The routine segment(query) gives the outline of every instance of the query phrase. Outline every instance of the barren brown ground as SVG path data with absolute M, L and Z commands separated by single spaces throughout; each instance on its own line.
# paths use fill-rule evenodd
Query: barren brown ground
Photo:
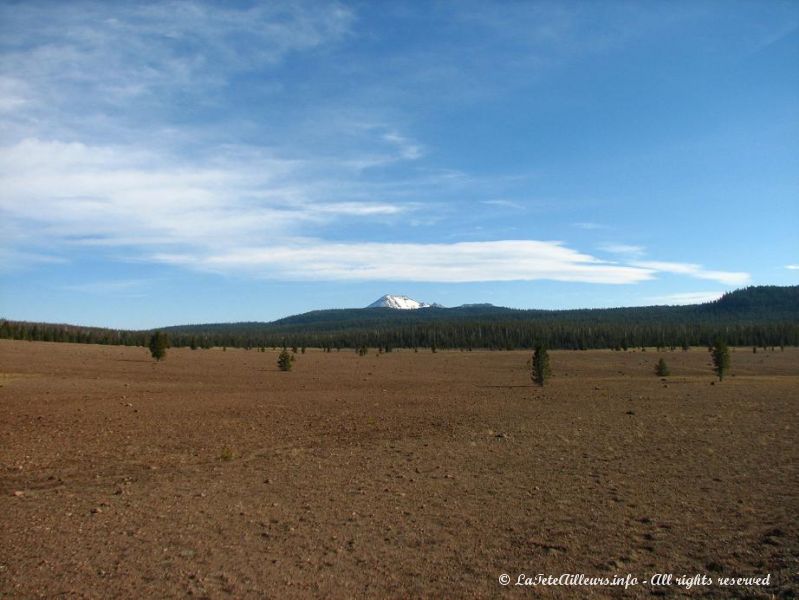
M 0 597 L 160 598 L 461 597 L 795 597 L 799 564 L 799 349 L 753 352 L 739 348 L 732 356 L 732 375 L 715 386 L 706 349 L 663 353 L 674 374 L 664 382 L 652 373 L 658 352 L 552 352 L 553 379 L 543 390 L 532 388 L 524 352 L 399 352 L 360 358 L 352 351 L 300 354 L 291 373 L 276 370 L 276 352 L 171 349 L 165 361 L 156 365 L 142 348 L 1 341 L 0 346 Z M 512 585 L 520 575 L 582 573 L 591 576 L 632 575 L 642 581 L 657 573 L 718 576 L 772 575 L 768 588 L 651 586 L 642 583 L 632 588 L 526 588 Z M 497 583 L 502 573 L 511 575 L 511 586 Z

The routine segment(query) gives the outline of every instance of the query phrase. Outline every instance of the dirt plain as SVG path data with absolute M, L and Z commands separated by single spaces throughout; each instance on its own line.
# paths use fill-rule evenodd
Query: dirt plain
M 551 352 L 553 378 L 543 389 L 531 386 L 527 352 L 403 351 L 359 357 L 352 351 L 299 353 L 291 373 L 278 372 L 275 351 L 170 349 L 165 361 L 155 364 L 145 348 L 0 341 L 0 597 L 151 598 L 314 598 L 627 597 L 794 598 L 799 586 L 799 349 L 733 352 L 731 375 L 715 385 L 707 350 L 695 348 L 687 352 Z M 519 574 L 558 576 L 567 573 L 598 577 L 637 577 L 633 586 L 516 586 Z M 656 573 L 715 577 L 771 576 L 768 586 L 645 585 Z M 654 375 L 654 363 L 664 355 L 673 374 L 664 380 Z M 510 575 L 510 586 L 498 583 L 500 574 Z

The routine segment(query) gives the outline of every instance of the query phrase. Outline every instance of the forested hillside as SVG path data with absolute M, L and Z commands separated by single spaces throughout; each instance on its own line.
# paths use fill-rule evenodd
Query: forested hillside
M 315 311 L 267 323 L 255 322 L 190 325 L 165 327 L 173 346 L 196 346 L 266 347 L 299 346 L 334 348 L 372 347 L 393 348 L 437 347 L 442 348 L 530 348 L 541 342 L 552 348 L 576 349 L 651 346 L 669 347 L 707 345 L 720 338 L 732 345 L 799 345 L 799 287 L 759 286 L 731 292 L 714 302 L 687 306 L 662 306 L 552 311 L 546 310 L 517 310 L 487 305 L 475 305 L 452 308 L 429 308 L 407 311 L 384 308 L 347 309 Z M 50 324 L 1 321 L 0 338 L 134 345 L 145 345 L 149 331 L 128 331 Z

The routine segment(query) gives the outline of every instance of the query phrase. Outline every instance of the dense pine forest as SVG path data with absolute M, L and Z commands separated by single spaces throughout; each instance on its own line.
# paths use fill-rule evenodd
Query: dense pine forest
M 315 311 L 267 323 L 255 322 L 174 326 L 160 329 L 168 334 L 172 347 L 319 347 L 327 349 L 374 347 L 390 350 L 394 348 L 529 349 L 542 344 L 553 349 L 629 348 L 642 346 L 671 348 L 709 345 L 720 339 L 734 346 L 799 346 L 799 287 L 759 286 L 731 292 L 714 302 L 696 305 L 567 310 L 518 310 L 486 305 L 470 305 L 454 308 L 434 308 L 406 311 L 383 308 L 350 309 Z M 153 330 L 134 331 L 0 320 L 0 338 L 25 340 L 145 346 Z

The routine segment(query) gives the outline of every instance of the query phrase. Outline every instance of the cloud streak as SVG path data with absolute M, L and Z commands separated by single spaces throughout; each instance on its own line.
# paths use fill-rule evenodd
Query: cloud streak
M 352 37 L 357 18 L 352 9 L 337 3 L 294 2 L 257 4 L 248 8 L 184 1 L 114 5 L 98 2 L 47 3 L 34 1 L 1 6 L 0 123 L 4 141 L 0 149 L 0 217 L 7 247 L 0 255 L 4 263 L 49 264 L 76 247 L 194 269 L 278 279 L 421 281 L 450 282 L 550 280 L 614 285 L 640 283 L 666 272 L 733 285 L 748 282 L 748 273 L 709 270 L 698 264 L 639 260 L 644 249 L 634 246 L 604 246 L 615 260 L 602 260 L 559 241 L 504 239 L 453 243 L 375 242 L 367 224 L 405 225 L 405 239 L 413 239 L 409 225 L 435 223 L 477 205 L 505 209 L 474 214 L 528 211 L 529 182 L 508 174 L 477 175 L 447 168 L 446 160 L 417 165 L 437 150 L 406 131 L 403 109 L 381 107 L 414 96 L 417 101 L 445 92 L 459 98 L 473 86 L 482 90 L 518 81 L 517 72 L 534 73 L 576 54 L 596 51 L 599 38 L 586 36 L 589 22 L 563 7 L 519 8 L 524 23 L 502 11 L 472 6 L 464 39 L 486 29 L 505 39 L 525 63 L 502 67 L 499 80 L 493 62 L 474 83 L 463 81 L 460 44 L 416 48 L 420 57 L 438 57 L 428 70 L 418 69 L 430 59 L 406 65 L 388 55 L 362 57 L 358 67 L 348 71 L 336 55 L 318 63 L 298 61 L 321 84 L 312 87 L 290 61 L 332 48 Z M 611 229 L 600 223 L 580 222 L 571 225 L 585 231 Z M 337 94 L 351 76 L 355 93 Z M 368 76 L 388 59 L 386 76 Z M 345 244 L 324 239 L 326 233 L 349 239 Z M 116 289 L 90 284 L 72 291 Z M 428 239 L 439 241 L 451 232 L 439 230 Z M 370 80 L 386 93 L 375 96 Z M 453 227 L 452 240 L 464 239 Z
M 82 95 L 82 102 L 110 106 L 136 101 L 156 100 L 164 94 L 208 92 L 209 87 L 223 87 L 227 81 L 238 73 L 276 65 L 293 53 L 307 51 L 338 41 L 347 36 L 354 19 L 352 11 L 335 1 L 321 5 L 305 2 L 267 3 L 245 8 L 186 1 L 114 4 L 85 1 L 63 3 L 33 2 L 0 6 L 0 19 L 3 23 L 5 84 L 0 84 L 0 91 L 26 102 L 39 103 L 45 100 L 65 106 Z M 47 90 L 53 83 L 58 86 L 57 93 Z
M 96 146 L 28 139 L 14 145 L 0 148 L 0 174 L 4 189 L 0 196 L 0 208 L 8 223 L 56 240 L 133 244 L 177 244 L 220 245 L 229 240 L 239 244 L 270 235 L 290 235 L 300 228 L 341 219 L 389 217 L 411 210 L 413 206 L 375 201 L 347 201 L 322 193 L 323 200 L 318 199 L 319 191 L 304 181 L 313 166 L 305 162 L 273 159 L 258 153 L 236 152 L 233 159 L 218 159 L 212 164 L 200 166 L 126 147 Z
M 645 254 L 645 250 L 644 246 L 624 244 L 608 244 L 599 245 L 599 249 L 614 254 L 634 258 L 639 257 Z
M 716 281 L 728 285 L 742 285 L 748 283 L 751 278 L 749 273 L 743 272 L 733 272 L 710 270 L 706 270 L 702 266 L 697 264 L 671 262 L 653 261 L 639 261 L 631 263 L 635 266 L 661 272 L 674 274 L 685 275 L 695 278 Z
M 650 261 L 621 264 L 586 255 L 557 241 L 523 240 L 496 240 L 479 242 L 427 243 L 328 242 L 306 236 L 312 227 L 344 221 L 399 218 L 420 208 L 416 203 L 340 200 L 318 180 L 314 186 L 301 182 L 315 167 L 310 161 L 286 161 L 243 149 L 233 152 L 234 160 L 219 159 L 205 166 L 177 162 L 150 152 L 125 147 L 93 146 L 30 139 L 0 149 L 0 175 L 4 184 L 0 207 L 7 227 L 39 240 L 48 239 L 48 247 L 91 246 L 126 246 L 134 258 L 223 273 L 232 272 L 275 279 L 364 280 L 438 282 L 519 281 L 546 280 L 608 284 L 629 284 L 649 280 L 664 272 L 734 284 L 747 282 L 749 274 L 707 270 L 696 264 Z M 623 255 L 639 249 L 625 246 L 615 249 Z
M 200 256 L 185 254 L 157 254 L 151 258 L 158 261 L 205 270 L 223 272 L 237 271 L 259 276 L 286 279 L 340 280 L 364 281 L 368 280 L 432 282 L 529 281 L 542 279 L 610 284 L 634 283 L 652 278 L 654 270 L 607 263 L 569 248 L 558 242 L 525 240 L 504 240 L 487 242 L 462 242 L 450 244 L 370 243 L 335 244 L 319 242 L 258 248 L 241 248 L 230 252 Z
M 66 290 L 90 294 L 109 295 L 120 295 L 140 297 L 145 295 L 146 287 L 151 286 L 155 281 L 151 279 L 130 279 L 126 280 L 114 280 L 98 281 L 62 286 Z

